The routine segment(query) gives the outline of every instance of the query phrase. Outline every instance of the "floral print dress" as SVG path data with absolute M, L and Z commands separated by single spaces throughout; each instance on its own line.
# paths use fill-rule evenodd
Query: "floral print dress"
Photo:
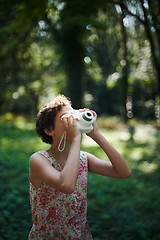
M 88 224 L 87 217 L 87 183 L 88 167 L 87 158 L 84 152 L 80 152 L 80 157 L 79 174 L 76 185 L 75 190 L 72 194 L 67 194 L 63 193 L 44 183 L 41 187 L 35 188 L 30 182 L 30 198 L 32 214 L 33 225 L 29 235 L 29 239 L 40 240 L 49 240 L 53 239 L 62 240 L 71 240 L 75 239 L 86 240 L 91 240 L 92 238 L 91 232 Z M 46 150 L 43 150 L 38 152 L 47 158 L 50 162 L 53 167 L 60 172 L 62 170 L 60 166 L 56 160 L 51 156 L 49 154 Z

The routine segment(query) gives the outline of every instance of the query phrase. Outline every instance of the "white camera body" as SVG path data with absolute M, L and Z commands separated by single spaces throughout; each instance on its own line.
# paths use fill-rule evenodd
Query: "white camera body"
M 77 120 L 77 124 L 78 128 L 79 129 L 81 133 L 88 133 L 92 131 L 93 129 L 93 124 L 92 126 L 93 122 L 94 116 L 92 112 L 88 110 L 82 112 L 78 110 L 72 110 L 68 112 L 67 115 L 72 116 Z

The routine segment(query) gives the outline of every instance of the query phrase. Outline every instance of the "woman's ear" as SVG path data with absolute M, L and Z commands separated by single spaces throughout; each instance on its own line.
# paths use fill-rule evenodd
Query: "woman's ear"
M 54 135 L 54 131 L 52 127 L 48 128 L 45 128 L 44 131 L 47 135 L 52 136 Z

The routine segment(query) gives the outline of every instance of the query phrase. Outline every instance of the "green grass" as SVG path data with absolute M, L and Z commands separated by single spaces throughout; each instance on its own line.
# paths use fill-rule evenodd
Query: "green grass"
M 129 136 L 128 132 L 123 125 L 119 125 L 120 127 L 109 129 L 100 129 L 109 140 L 121 153 L 125 158 L 131 167 L 132 171 L 132 175 L 130 178 L 121 180 L 90 174 L 88 184 L 88 219 L 95 240 L 133 240 L 138 239 L 151 240 L 156 240 L 160 239 L 160 189 L 159 185 L 160 179 L 160 157 L 159 152 L 160 138 L 152 132 L 148 132 L 145 125 L 140 126 L 144 132 L 135 133 L 135 141 L 128 140 Z M 31 154 L 38 150 L 48 148 L 48 145 L 43 144 L 37 137 L 33 129 L 33 124 L 27 122 L 25 119 L 19 118 L 14 119 L 10 117 L 9 121 L 0 121 L 0 170 L 1 168 L 0 182 L 0 239 L 19 240 L 27 239 L 30 228 L 32 224 L 29 199 L 28 168 L 28 160 Z M 91 141 L 85 136 L 82 143 L 82 149 L 90 152 L 100 157 L 105 158 L 103 152 Z

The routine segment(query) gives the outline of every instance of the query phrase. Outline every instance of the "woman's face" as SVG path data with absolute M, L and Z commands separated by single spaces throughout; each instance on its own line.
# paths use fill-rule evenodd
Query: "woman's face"
M 70 106 L 64 106 L 66 107 L 62 107 L 62 108 L 57 114 L 55 119 L 54 130 L 54 136 L 59 137 L 57 138 L 61 138 L 63 133 L 65 130 L 63 123 L 61 120 L 62 116 L 67 113 L 71 110 L 72 110 L 74 109 Z

